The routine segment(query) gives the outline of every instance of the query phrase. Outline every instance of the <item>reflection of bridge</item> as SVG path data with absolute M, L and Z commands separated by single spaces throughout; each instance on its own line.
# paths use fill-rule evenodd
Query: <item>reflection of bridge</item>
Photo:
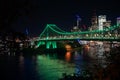
M 67 32 L 62 30 L 54 24 L 47 24 L 44 30 L 43 31 L 40 35 L 40 36 L 34 39 L 32 39 L 32 42 L 36 42 L 36 41 L 38 42 L 37 47 L 41 46 L 39 45 L 45 45 L 46 43 L 46 48 L 50 48 L 51 44 L 53 48 L 57 48 L 57 46 L 56 41 L 61 40 L 72 40 L 76 39 L 85 40 L 91 40 L 106 41 L 120 41 L 120 35 L 119 31 L 120 29 L 120 25 L 118 25 L 107 27 L 102 30 L 97 30 L 87 31 L 71 32 Z

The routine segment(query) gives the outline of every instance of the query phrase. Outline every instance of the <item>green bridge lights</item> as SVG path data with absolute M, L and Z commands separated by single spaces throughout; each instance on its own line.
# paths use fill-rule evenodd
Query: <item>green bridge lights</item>
M 40 45 L 45 45 L 45 41 L 39 41 L 37 45 L 38 48 Z
M 57 48 L 57 44 L 56 41 L 45 41 L 47 42 L 43 41 L 39 41 L 37 45 L 37 47 L 38 47 L 42 45 L 46 45 L 46 48 L 49 49 L 53 49 Z
M 57 44 L 56 41 L 47 41 L 46 44 L 46 48 L 48 49 L 52 48 L 53 49 L 57 48 Z
M 76 39 L 78 38 L 86 40 L 86 39 L 99 40 L 97 39 L 102 40 L 104 39 L 105 40 L 112 40 L 117 39 L 115 40 L 120 40 L 120 34 L 117 34 L 117 36 L 118 37 L 114 37 L 116 34 L 116 33 L 113 32 L 117 30 L 118 30 L 118 33 L 120 29 L 120 25 L 111 26 L 107 28 L 105 28 L 102 30 L 95 30 L 89 31 L 73 32 L 67 32 L 61 29 L 54 24 L 47 24 L 42 33 L 40 34 L 39 39 L 36 39 L 36 41 L 39 41 L 37 45 L 38 48 L 40 45 L 46 45 L 46 47 L 47 49 L 54 48 L 52 49 L 57 48 L 57 44 L 56 41 L 59 40 L 68 40 L 74 38 L 72 39 Z M 103 37 L 105 36 L 109 36 L 107 37 Z M 113 35 L 111 36 L 108 35 Z

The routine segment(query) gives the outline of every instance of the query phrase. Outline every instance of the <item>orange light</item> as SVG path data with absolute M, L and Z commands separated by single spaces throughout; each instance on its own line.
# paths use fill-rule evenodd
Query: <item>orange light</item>
M 73 50 L 71 46 L 69 45 L 67 45 L 65 46 L 66 50 L 71 52 Z
M 67 62 L 69 62 L 71 58 L 71 53 L 70 52 L 66 52 L 65 58 Z

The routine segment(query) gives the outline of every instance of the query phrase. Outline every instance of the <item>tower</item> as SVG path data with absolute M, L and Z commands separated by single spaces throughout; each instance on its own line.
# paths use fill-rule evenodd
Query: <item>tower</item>
M 81 26 L 80 25 L 79 22 L 80 24 L 81 19 L 78 14 L 77 16 L 76 14 L 77 20 L 77 27 Z
M 77 25 L 72 27 L 74 28 L 70 31 L 75 32 L 76 32 L 80 31 L 80 27 L 79 29 L 81 19 L 78 14 L 77 16 L 76 14 L 77 21 Z
M 26 28 L 25 31 L 26 35 L 28 36 L 29 35 L 28 28 Z
M 103 22 L 106 22 L 106 15 L 102 15 L 98 16 L 98 28 L 99 30 L 103 30 Z
M 96 30 L 98 25 L 97 14 L 96 16 L 96 12 L 95 10 L 91 19 L 91 26 L 92 30 Z

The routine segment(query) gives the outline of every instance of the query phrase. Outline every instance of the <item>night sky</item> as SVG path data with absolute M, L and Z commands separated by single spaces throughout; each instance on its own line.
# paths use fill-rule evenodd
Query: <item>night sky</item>
M 29 36 L 38 36 L 44 28 L 48 23 L 53 24 L 55 24 L 62 29 L 66 31 L 71 29 L 72 27 L 76 25 L 76 15 L 78 15 L 80 16 L 82 20 L 81 23 L 87 25 L 85 26 L 90 26 L 90 20 L 95 10 L 97 15 L 107 15 L 107 20 L 112 20 L 113 23 L 115 23 L 116 17 L 120 16 L 120 3 L 115 0 L 0 0 L 0 29 L 12 29 L 25 33 L 25 29 L 27 28 L 29 32 Z

